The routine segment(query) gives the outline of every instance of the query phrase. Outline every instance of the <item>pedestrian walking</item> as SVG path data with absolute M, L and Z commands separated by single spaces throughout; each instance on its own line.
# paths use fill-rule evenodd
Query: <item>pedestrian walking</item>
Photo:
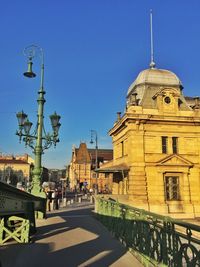
M 52 195 L 52 191 L 49 189 L 48 188 L 47 195 L 47 205 L 48 211 L 51 211 Z
M 55 203 L 55 209 L 58 210 L 59 208 L 59 193 L 57 187 L 55 190 L 55 201 L 54 199 Z

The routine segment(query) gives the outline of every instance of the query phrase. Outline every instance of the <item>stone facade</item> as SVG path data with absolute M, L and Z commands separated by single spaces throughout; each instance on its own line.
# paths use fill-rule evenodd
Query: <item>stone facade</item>
M 72 158 L 68 169 L 68 173 L 70 185 L 71 190 L 77 189 L 78 190 L 83 189 L 84 187 L 88 189 L 96 187 L 96 183 L 98 186 L 98 192 L 103 192 L 106 188 L 109 192 L 112 187 L 112 175 L 108 175 L 103 173 L 97 175 L 94 170 L 96 169 L 95 162 L 95 153 L 96 153 L 95 149 L 88 149 L 86 143 L 81 143 L 79 148 L 72 147 Z M 98 149 L 97 154 L 97 158 L 98 168 L 102 164 L 113 159 L 113 153 L 112 149 Z
M 113 161 L 103 166 L 101 171 L 113 173 L 113 194 L 128 196 L 127 203 L 139 208 L 143 208 L 150 211 L 179 218 L 190 218 L 200 216 L 200 107 L 198 98 L 184 97 L 183 92 L 183 87 L 178 77 L 170 71 L 151 68 L 141 72 L 133 83 L 128 89 L 126 106 L 124 114 L 120 117 L 119 113 L 117 120 L 109 133 L 113 141 Z

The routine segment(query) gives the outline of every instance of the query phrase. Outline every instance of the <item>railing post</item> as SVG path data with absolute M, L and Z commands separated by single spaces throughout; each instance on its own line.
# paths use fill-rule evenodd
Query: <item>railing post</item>
M 163 224 L 162 232 L 161 245 L 161 250 L 162 260 L 164 264 L 168 265 L 168 259 L 167 248 L 168 250 L 167 245 L 167 238 L 168 234 L 167 231 L 168 233 L 167 226 L 167 221 L 164 221 Z
M 34 203 L 32 201 L 28 201 L 24 203 L 25 207 L 25 218 L 29 220 L 30 222 L 30 234 L 32 234 L 36 233 L 36 227 L 35 218 Z
M 4 236 L 4 218 L 1 218 L 0 225 L 0 244 L 4 243 L 3 242 Z

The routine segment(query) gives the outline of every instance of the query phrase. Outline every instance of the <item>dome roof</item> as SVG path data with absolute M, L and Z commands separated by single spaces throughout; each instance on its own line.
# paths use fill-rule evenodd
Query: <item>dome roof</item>
M 180 80 L 173 72 L 166 70 L 159 69 L 153 68 L 149 68 L 151 69 L 147 69 L 140 72 L 136 79 L 130 86 L 128 90 L 127 95 L 129 95 L 132 90 L 133 89 L 137 86 L 141 84 L 153 84 L 169 86 L 175 86 L 182 87 L 181 81 Z

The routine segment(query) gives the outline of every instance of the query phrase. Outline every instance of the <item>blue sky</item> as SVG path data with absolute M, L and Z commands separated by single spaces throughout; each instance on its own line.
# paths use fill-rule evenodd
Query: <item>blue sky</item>
M 116 119 L 116 112 L 124 111 L 128 86 L 135 80 L 140 71 L 149 67 L 150 59 L 150 35 L 149 12 L 153 8 L 154 44 L 155 60 L 157 68 L 172 70 L 182 81 L 185 95 L 196 96 L 200 94 L 200 0 L 170 0 L 166 1 L 156 0 L 46 0 L 26 1 L 22 0 L 14 1 L 0 0 L 0 31 L 1 35 L 0 50 L 0 121 L 1 125 L 0 138 L 0 151 L 4 154 L 20 154 L 27 153 L 31 155 L 31 150 L 18 142 L 18 138 L 15 134 L 17 127 L 16 112 L 23 110 L 29 115 L 29 119 L 35 124 L 37 111 L 37 93 L 40 82 L 40 63 L 39 58 L 35 58 L 33 69 L 39 75 L 34 79 L 26 79 L 22 74 L 27 68 L 27 60 L 23 54 L 24 47 L 33 44 L 41 46 L 44 50 L 45 62 L 45 89 L 46 93 L 45 114 L 45 127 L 47 132 L 51 130 L 48 116 L 55 111 L 61 115 L 60 141 L 55 150 L 52 146 L 43 156 L 43 165 L 49 168 L 62 168 L 69 163 L 73 144 L 78 147 L 81 141 L 85 141 L 90 148 L 90 129 L 97 130 L 99 148 L 112 148 L 112 141 L 108 134 Z

